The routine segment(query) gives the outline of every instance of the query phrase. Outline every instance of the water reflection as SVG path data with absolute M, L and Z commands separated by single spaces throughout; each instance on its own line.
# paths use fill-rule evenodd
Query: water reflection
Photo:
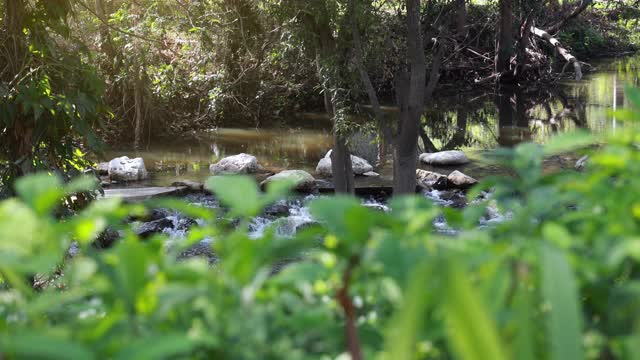
M 579 82 L 571 81 L 560 83 L 551 89 L 547 88 L 524 92 L 516 89 L 502 89 L 498 92 L 465 94 L 440 99 L 425 110 L 419 135 L 419 151 L 434 151 L 454 149 L 465 149 L 471 154 L 502 146 L 509 147 L 524 141 L 546 142 L 552 134 L 584 128 L 596 133 L 619 130 L 628 125 L 620 122 L 611 112 L 630 106 L 624 92 L 625 86 L 640 86 L 640 56 L 598 62 L 592 65 L 598 70 Z M 283 124 L 263 124 L 273 129 L 221 129 L 180 140 L 169 140 L 152 144 L 145 151 L 135 152 L 130 149 L 118 149 L 105 155 L 106 159 L 124 154 L 142 156 L 150 169 L 163 171 L 155 183 L 166 183 L 177 177 L 199 179 L 207 177 L 209 164 L 224 156 L 244 152 L 256 155 L 263 166 L 273 168 L 300 168 L 312 171 L 320 158 L 331 148 L 330 122 L 323 113 L 304 113 L 292 118 L 292 123 L 282 120 Z M 356 132 L 351 138 L 350 144 L 355 154 L 383 167 L 387 165 L 391 152 L 381 134 L 375 131 L 375 126 L 364 126 L 365 130 Z M 392 106 L 382 107 L 391 122 L 397 117 L 398 109 Z
M 125 148 L 115 149 L 104 154 L 104 160 L 125 154 L 129 156 L 139 156 L 143 158 L 148 169 L 153 171 L 157 177 L 152 180 L 154 184 L 166 185 L 178 178 L 197 180 L 203 180 L 208 174 L 209 165 L 223 157 L 243 152 L 255 155 L 262 166 L 275 170 L 283 168 L 300 168 L 309 170 L 315 167 L 316 163 L 325 153 L 331 147 L 332 139 L 328 130 L 296 130 L 292 129 L 272 130 L 246 129 L 217 129 L 217 130 L 189 137 L 188 139 L 168 139 L 150 144 L 147 148 L 139 151 Z

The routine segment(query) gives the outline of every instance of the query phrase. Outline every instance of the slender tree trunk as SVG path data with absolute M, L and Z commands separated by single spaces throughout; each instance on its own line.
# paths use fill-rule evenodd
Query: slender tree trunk
M 135 117 L 134 144 L 135 150 L 140 148 L 144 127 L 144 90 L 143 71 L 143 67 L 139 66 L 136 72 L 136 76 L 134 80 L 134 95 Z
M 499 131 L 498 140 L 499 145 L 507 147 L 513 146 L 514 144 L 512 137 L 512 131 L 515 126 L 514 119 L 514 112 L 511 103 L 511 92 L 504 92 L 496 95 L 496 99 L 495 100 L 498 112 Z
M 456 0 L 456 30 L 458 38 L 463 38 L 466 34 L 467 9 L 466 8 L 466 0 Z
M 569 15 L 560 21 L 544 30 L 549 33 L 554 33 L 558 31 L 567 23 L 578 16 L 590 6 L 593 2 L 593 0 L 582 0 L 579 6 L 574 9 Z
M 24 18 L 26 12 L 24 0 L 5 0 L 5 13 L 4 24 L 8 38 L 8 46 L 12 53 L 7 58 L 9 62 L 6 80 L 10 83 L 20 76 L 21 72 L 25 71 L 25 66 L 24 62 L 26 53 L 25 41 L 23 32 Z M 22 116 L 15 116 L 11 125 L 7 126 L 9 156 L 9 160 L 13 168 L 12 173 L 20 176 L 33 171 L 33 168 L 31 159 L 33 155 L 33 130 L 34 126 L 33 121 Z
M 364 61 L 363 47 L 360 33 L 357 21 L 357 14 L 355 2 L 357 0 L 349 0 L 350 14 L 350 20 L 354 45 L 354 56 L 359 75 L 364 88 L 367 94 L 374 113 L 374 115 L 378 123 L 382 123 L 384 120 L 384 115 L 381 109 L 379 100 L 368 73 L 365 66 Z
M 499 32 L 496 50 L 495 71 L 500 74 L 510 69 L 510 60 L 514 53 L 514 48 L 513 44 L 514 40 L 513 21 L 513 7 L 512 0 L 500 0 L 499 27 Z
M 321 14 L 320 21 L 310 20 L 318 37 L 318 50 L 316 60 L 318 75 L 323 88 L 325 109 L 333 122 L 334 144 L 333 150 L 331 154 L 332 166 L 332 174 L 335 192 L 338 193 L 355 193 L 355 183 L 350 154 L 340 121 L 343 121 L 336 116 L 336 106 L 337 102 L 332 95 L 333 90 L 336 86 L 337 69 L 332 69 L 324 68 L 331 58 L 336 56 L 336 43 L 326 14 Z

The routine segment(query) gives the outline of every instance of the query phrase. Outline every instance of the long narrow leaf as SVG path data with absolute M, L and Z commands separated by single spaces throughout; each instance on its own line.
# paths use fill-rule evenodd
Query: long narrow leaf
M 574 276 L 565 257 L 560 251 L 548 244 L 542 244 L 542 294 L 546 304 L 550 307 L 547 319 L 548 337 L 551 347 L 550 360 L 564 360 L 568 359 L 579 360 L 584 358 L 581 329 L 582 323 L 580 306 Z
M 498 360 L 507 360 L 507 350 L 501 342 L 496 326 L 490 317 L 487 308 L 481 301 L 481 293 L 475 290 L 467 277 L 464 273 L 459 263 L 450 260 L 447 269 L 447 287 L 444 306 L 447 322 L 448 338 L 453 348 L 462 360 L 483 360 L 487 359 Z

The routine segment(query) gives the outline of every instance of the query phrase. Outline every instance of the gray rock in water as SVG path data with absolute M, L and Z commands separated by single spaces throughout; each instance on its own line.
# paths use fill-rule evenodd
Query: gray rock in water
M 433 153 L 424 153 L 419 156 L 420 161 L 432 165 L 439 165 L 443 166 L 460 165 L 465 164 L 471 162 L 463 152 L 458 150 L 450 150 L 448 151 L 444 151 Z
M 143 223 L 135 230 L 136 234 L 142 238 L 147 238 L 155 234 L 161 233 L 165 229 L 173 227 L 173 220 L 166 218 L 161 219 L 149 222 Z
M 219 260 L 218 257 L 213 250 L 211 246 L 211 240 L 207 239 L 200 241 L 195 244 L 178 255 L 177 260 L 185 260 L 190 258 L 199 257 L 206 259 L 209 264 L 212 265 L 216 263 Z
M 222 158 L 218 163 L 210 165 L 210 173 L 214 175 L 237 174 L 249 174 L 256 173 L 260 169 L 256 157 L 252 155 L 242 153 L 240 154 Z
M 445 175 L 438 173 L 424 170 L 420 169 L 416 169 L 416 177 L 418 184 L 424 187 L 431 188 L 438 190 L 442 190 L 448 188 L 448 179 Z
M 362 174 L 363 176 L 372 177 L 378 177 L 381 175 L 373 171 L 370 171 Z
M 357 175 L 363 175 L 366 173 L 373 171 L 373 166 L 366 160 L 357 156 L 351 155 L 353 173 Z M 324 158 L 320 160 L 316 168 L 316 173 L 323 176 L 332 176 L 332 167 L 331 156 L 332 150 L 329 151 Z
M 575 168 L 578 171 L 584 171 L 587 165 L 589 160 L 589 156 L 587 154 L 576 161 Z
M 148 175 L 143 159 L 139 157 L 137 158 L 131 159 L 126 156 L 122 156 L 111 160 L 108 165 L 108 175 L 111 180 L 122 181 L 137 181 L 146 179 Z
M 171 186 L 181 187 L 185 187 L 190 191 L 198 192 L 203 191 L 204 187 L 202 183 L 194 181 L 188 180 L 179 180 L 172 183 Z
M 478 180 L 464 174 L 457 170 L 447 176 L 448 183 L 450 187 L 462 189 L 467 189 L 474 185 L 478 183 Z
M 94 246 L 98 248 L 109 248 L 124 235 L 120 232 L 110 227 L 107 227 L 97 238 L 94 243 Z
M 292 181 L 295 185 L 294 190 L 302 192 L 311 192 L 316 189 L 316 185 L 314 177 L 307 172 L 302 170 L 285 170 L 269 177 L 262 182 L 260 186 L 265 186 L 270 183 L 276 181 Z
M 99 162 L 96 168 L 96 173 L 99 175 L 108 175 L 109 165 L 109 163 L 107 162 L 101 162 L 100 164 Z

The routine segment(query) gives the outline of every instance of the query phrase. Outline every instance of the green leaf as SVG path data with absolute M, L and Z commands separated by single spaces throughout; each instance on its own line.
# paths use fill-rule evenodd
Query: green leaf
M 66 339 L 37 333 L 16 331 L 11 334 L 3 334 L 0 338 L 0 348 L 3 353 L 14 356 L 21 359 L 33 358 L 42 359 L 74 359 L 87 360 L 95 358 L 94 354 L 85 346 L 71 342 Z
M 192 351 L 197 344 L 195 341 L 190 340 L 186 335 L 177 334 L 148 336 L 147 338 L 133 340 L 118 353 L 114 358 L 123 360 L 132 359 L 139 359 L 143 360 L 152 359 L 163 359 L 170 358 L 181 355 L 185 355 Z
M 86 175 L 81 176 L 77 177 L 68 183 L 65 188 L 65 194 L 71 194 L 81 192 L 86 192 L 96 190 L 98 187 L 98 182 L 95 177 Z
M 568 132 L 553 137 L 544 145 L 544 155 L 548 156 L 571 152 L 592 145 L 596 142 L 595 136 L 584 130 L 580 130 L 578 131 Z
M 550 309 L 547 317 L 548 339 L 551 344 L 551 360 L 558 360 L 574 359 L 579 360 L 584 358 L 581 329 L 582 325 L 581 311 L 574 277 L 564 255 L 560 251 L 548 244 L 543 244 L 541 249 L 542 293 L 545 303 Z
M 417 271 L 413 274 L 408 288 L 405 294 L 404 300 L 399 312 L 394 317 L 387 331 L 385 341 L 385 349 L 383 359 L 387 359 L 391 360 L 398 359 L 408 360 L 417 358 L 416 344 L 418 340 L 418 334 L 424 325 L 424 317 L 427 310 L 432 304 L 429 290 L 428 292 L 429 283 L 438 279 L 433 272 L 432 265 L 425 263 L 418 267 Z
M 445 266 L 447 270 L 446 291 L 443 297 L 445 314 L 447 319 L 448 339 L 454 349 L 461 359 L 470 360 L 483 360 L 487 359 L 498 360 L 506 360 L 508 351 L 501 342 L 496 326 L 490 317 L 487 308 L 482 302 L 480 292 L 476 291 L 471 284 L 461 265 L 453 259 L 448 259 Z
M 634 88 L 630 86 L 625 87 L 625 92 L 626 96 L 637 110 L 640 110 L 640 89 L 638 88 Z
M 61 180 L 57 177 L 44 173 L 39 173 L 32 176 L 24 177 L 17 181 L 15 187 L 17 192 L 21 199 L 39 214 L 43 215 L 52 210 L 55 206 L 59 204 L 64 194 Z
M 252 178 L 244 176 L 215 176 L 208 179 L 205 184 L 205 188 L 215 193 L 218 199 L 225 205 L 229 207 L 233 215 L 245 216 L 246 217 L 256 216 L 260 211 L 262 206 L 259 197 L 258 187 Z

